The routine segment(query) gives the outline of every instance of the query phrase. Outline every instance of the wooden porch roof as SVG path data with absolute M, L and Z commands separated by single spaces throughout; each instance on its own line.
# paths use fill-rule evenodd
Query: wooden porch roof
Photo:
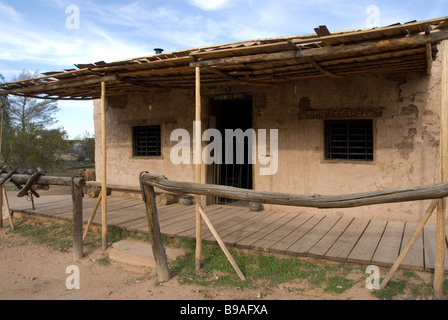
M 100 83 L 107 82 L 108 96 L 115 95 L 138 93 L 165 88 L 193 88 L 195 84 L 195 67 L 201 67 L 201 85 L 210 86 L 235 84 L 240 85 L 268 86 L 276 83 L 316 77 L 330 77 L 341 78 L 351 74 L 369 73 L 428 72 L 431 64 L 437 53 L 437 43 L 448 38 L 448 17 L 417 22 L 411 22 L 378 28 L 336 32 L 330 33 L 326 26 L 319 26 L 313 34 L 236 42 L 159 54 L 109 63 L 102 61 L 89 64 L 77 64 L 75 69 L 65 70 L 61 72 L 45 72 L 42 77 L 0 84 L 0 94 L 10 94 L 49 99 L 68 100 L 84 100 L 99 99 L 101 94 Z

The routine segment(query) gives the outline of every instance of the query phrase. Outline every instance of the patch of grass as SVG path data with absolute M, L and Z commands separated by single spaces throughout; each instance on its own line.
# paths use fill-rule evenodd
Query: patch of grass
M 46 224 L 39 221 L 35 221 L 34 223 L 28 224 L 21 224 L 16 227 L 14 232 L 23 236 L 31 239 L 35 242 L 39 244 L 43 244 L 47 245 L 53 249 L 63 252 L 67 252 L 68 249 L 72 247 L 72 226 L 69 222 L 53 224 Z
M 371 294 L 381 300 L 392 300 L 395 296 L 404 294 L 404 291 L 406 287 L 408 282 L 406 280 L 402 280 L 394 281 L 391 280 L 383 290 L 372 290 Z
M 328 278 L 327 282 L 327 286 L 325 290 L 326 292 L 330 292 L 338 294 L 340 294 L 351 288 L 356 282 L 356 281 L 347 278 L 343 276 L 333 276 Z
M 72 222 L 70 221 L 46 222 L 30 220 L 25 220 L 16 225 L 14 232 L 30 239 L 36 243 L 46 245 L 55 250 L 66 252 L 73 246 L 73 229 Z M 116 242 L 127 238 L 131 238 L 141 240 L 148 241 L 149 235 L 140 233 L 129 231 L 112 226 L 108 226 L 107 237 L 108 242 Z M 96 232 L 90 230 L 84 242 L 84 246 L 92 248 L 101 245 L 102 241 L 101 235 Z
M 321 264 L 301 259 L 295 256 L 287 257 L 277 257 L 271 254 L 258 252 L 248 252 L 242 253 L 235 250 L 229 250 L 247 280 L 242 282 L 218 245 L 211 244 L 202 244 L 202 264 L 200 273 L 195 271 L 194 242 L 189 243 L 184 240 L 185 255 L 170 264 L 170 273 L 178 277 L 178 281 L 182 284 L 194 284 L 204 286 L 240 287 L 267 286 L 271 287 L 294 280 L 301 279 L 307 282 L 311 288 L 323 288 L 326 292 L 341 293 L 351 288 L 357 281 L 345 278 L 353 269 L 346 264 Z

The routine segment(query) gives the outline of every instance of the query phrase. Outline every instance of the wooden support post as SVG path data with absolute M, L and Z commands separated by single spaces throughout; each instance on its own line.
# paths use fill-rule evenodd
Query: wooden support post
M 195 67 L 196 81 L 195 85 L 196 87 L 195 95 L 196 93 L 195 102 L 195 149 L 195 183 L 201 183 L 201 94 L 200 87 L 201 83 L 200 76 L 200 67 Z M 201 200 L 200 195 L 197 195 L 195 200 L 196 204 L 196 241 L 195 264 L 195 270 L 198 271 L 200 270 L 201 258 L 201 248 L 202 244 L 201 233 L 201 216 L 200 212 Z
M 433 295 L 434 299 L 443 299 L 443 288 L 444 276 L 445 254 L 445 249 L 446 245 L 445 238 L 445 214 L 446 202 L 444 197 L 443 199 L 439 199 L 437 207 L 437 214 L 436 237 L 436 256 L 434 276 L 433 289 Z
M 431 75 L 432 71 L 433 60 L 432 53 L 432 47 L 431 43 L 427 43 L 429 44 L 426 44 L 426 56 L 427 64 L 426 71 L 427 75 Z
M 106 136 L 106 106 L 105 108 L 106 100 L 106 86 L 105 82 L 101 82 L 101 124 L 102 132 L 101 130 L 102 146 L 102 160 L 101 164 L 102 172 L 102 187 L 101 191 L 102 195 L 102 241 L 102 250 L 107 250 L 107 176 L 107 172 L 106 168 L 107 164 L 107 159 Z
M 199 209 L 201 215 L 209 229 L 217 241 L 219 245 L 228 259 L 234 269 L 242 281 L 243 281 L 247 280 L 239 268 L 234 259 L 230 253 L 222 240 L 206 214 L 201 206 Z
M 447 76 L 448 70 L 448 41 L 442 41 L 442 67 L 441 90 L 440 127 L 441 125 L 440 136 L 440 176 L 441 182 L 447 182 L 448 142 L 448 80 Z M 445 263 L 445 249 L 446 245 L 445 240 L 445 226 L 446 204 L 446 197 L 439 200 L 437 213 L 436 242 L 436 256 L 434 276 L 434 282 L 433 286 L 435 299 L 443 299 L 443 294 L 444 265 Z
M 72 186 L 72 195 L 73 217 L 73 259 L 81 259 L 83 256 L 83 205 L 82 201 L 83 193 L 82 187 L 79 186 L 73 183 Z
M 98 208 L 102 198 L 102 191 L 98 196 L 97 201 L 91 216 L 89 219 L 88 224 L 87 222 L 86 228 L 83 235 L 83 242 L 84 242 L 88 232 L 88 230 L 94 219 Z
M 13 217 L 10 209 L 8 200 L 6 192 L 6 190 L 3 186 L 2 190 L 3 194 L 3 197 L 5 201 L 5 205 L 8 213 L 10 225 L 12 231 L 14 231 Z
M 380 287 L 380 290 L 383 290 L 394 274 L 405 257 L 411 248 L 413 244 L 423 229 L 423 228 L 430 217 L 434 210 L 437 206 L 439 201 L 438 199 L 434 199 L 429 206 L 426 211 L 423 218 L 417 227 L 408 243 L 401 253 L 397 259 L 389 272 L 383 280 Z
M 0 185 L 0 227 L 3 227 L 3 202 L 4 204 L 3 199 L 3 190 L 4 186 L 2 185 Z
M 0 117 L 0 158 L 3 158 L 1 157 L 2 145 L 3 130 L 4 114 L 4 108 L 5 104 L 4 103 L 0 105 L 1 114 Z
M 164 282 L 169 280 L 170 276 L 168 268 L 167 259 L 165 249 L 162 240 L 159 223 L 156 204 L 154 188 L 151 186 L 144 184 L 142 186 L 143 198 L 146 206 L 146 210 L 148 222 L 148 228 L 153 255 L 155 260 L 158 278 L 158 282 Z

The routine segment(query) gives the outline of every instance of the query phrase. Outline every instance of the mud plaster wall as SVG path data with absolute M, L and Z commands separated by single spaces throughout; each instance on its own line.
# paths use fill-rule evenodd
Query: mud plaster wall
M 173 165 L 170 160 L 170 148 L 178 142 L 170 142 L 170 133 L 177 128 L 183 128 L 191 132 L 194 118 L 194 92 L 190 90 L 168 90 L 161 92 L 154 92 L 146 94 L 111 97 L 107 98 L 106 125 L 107 163 L 107 179 L 109 184 L 138 186 L 138 175 L 143 171 L 165 175 L 171 179 L 183 181 L 194 181 L 194 166 L 181 164 Z M 162 157 L 133 157 L 132 126 L 157 125 L 161 126 Z M 96 164 L 97 180 L 101 179 L 101 137 L 100 102 L 95 100 L 94 111 L 96 146 Z
M 277 174 L 270 176 L 259 176 L 259 163 L 254 166 L 254 190 L 285 192 L 300 194 L 340 194 L 417 186 L 439 182 L 439 156 L 440 60 L 434 62 L 432 75 L 409 73 L 386 75 L 358 75 L 340 79 L 322 78 L 298 81 L 262 89 L 220 88 L 203 90 L 203 120 L 207 121 L 208 97 L 216 94 L 245 91 L 253 96 L 253 129 L 278 129 L 279 141 L 279 164 Z M 173 165 L 169 159 L 170 149 L 177 143 L 170 140 L 170 133 L 177 128 L 185 128 L 192 134 L 192 122 L 194 118 L 194 90 L 168 90 L 168 91 L 109 98 L 107 112 L 108 184 L 138 185 L 138 175 L 143 170 L 165 175 L 170 179 L 182 181 L 194 181 L 194 165 Z M 323 120 L 302 119 L 302 111 L 313 109 L 369 108 L 383 107 L 383 116 L 374 120 L 374 162 L 335 162 L 324 160 Z M 418 221 L 428 205 L 428 200 L 406 203 L 369 206 L 359 208 L 322 210 L 306 208 L 268 206 L 264 208 L 291 212 L 342 215 L 405 221 Z M 149 120 L 154 124 L 160 124 L 162 129 L 162 158 L 132 158 L 132 125 L 141 125 Z M 99 104 L 96 100 L 95 111 L 97 177 L 101 180 L 101 141 Z M 203 183 L 207 177 L 203 168 Z
M 412 73 L 408 74 L 382 75 L 362 75 L 341 79 L 332 79 L 326 78 L 296 82 L 274 88 L 255 99 L 255 128 L 277 128 L 279 136 L 279 166 L 276 176 L 255 176 L 257 189 L 269 191 L 290 192 L 300 194 L 341 194 L 409 187 L 430 184 L 439 182 L 439 147 L 440 69 L 440 62 L 435 60 L 432 76 Z M 302 111 L 312 109 L 370 108 L 377 107 L 383 108 L 383 116 L 374 120 L 374 162 L 341 162 L 324 160 L 323 120 L 308 120 L 301 117 Z M 347 209 L 320 210 L 288 207 L 288 211 L 342 215 L 405 221 L 418 221 L 428 205 L 427 200 L 397 204 L 378 205 Z M 270 209 L 279 209 L 273 205 Z

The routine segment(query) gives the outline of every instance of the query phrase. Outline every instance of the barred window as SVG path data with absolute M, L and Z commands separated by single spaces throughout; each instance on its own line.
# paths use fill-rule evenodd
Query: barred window
M 373 120 L 370 119 L 366 120 L 324 120 L 325 152 L 325 160 L 331 160 L 365 161 L 373 161 Z
M 154 125 L 152 126 L 139 126 L 133 127 L 133 157 L 154 157 L 161 156 L 161 129 L 160 125 Z

